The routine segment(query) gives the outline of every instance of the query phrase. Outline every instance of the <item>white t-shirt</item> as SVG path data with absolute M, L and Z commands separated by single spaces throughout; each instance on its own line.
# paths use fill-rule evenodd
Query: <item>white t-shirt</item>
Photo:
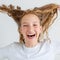
M 49 43 L 48 41 L 43 42 L 45 43 L 40 43 L 35 46 L 36 47 L 30 48 L 26 47 L 24 44 L 22 46 L 19 42 L 15 42 L 5 47 L 0 49 L 0 60 L 55 60 L 55 55 L 56 53 L 60 53 L 60 46 L 58 47 L 56 46 L 60 45 L 60 44 L 57 43 L 57 44 L 54 42 Z

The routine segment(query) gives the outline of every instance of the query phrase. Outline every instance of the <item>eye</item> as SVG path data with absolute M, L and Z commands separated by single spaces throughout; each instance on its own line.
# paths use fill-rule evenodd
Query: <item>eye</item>
M 33 26 L 37 26 L 37 24 L 33 24 Z
M 29 25 L 23 25 L 23 27 L 27 27 Z

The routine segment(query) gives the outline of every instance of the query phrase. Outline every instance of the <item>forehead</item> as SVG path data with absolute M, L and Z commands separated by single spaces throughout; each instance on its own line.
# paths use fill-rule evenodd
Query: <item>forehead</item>
M 23 16 L 21 20 L 21 22 L 40 22 L 40 19 L 38 18 L 39 17 L 34 14 L 27 14 Z

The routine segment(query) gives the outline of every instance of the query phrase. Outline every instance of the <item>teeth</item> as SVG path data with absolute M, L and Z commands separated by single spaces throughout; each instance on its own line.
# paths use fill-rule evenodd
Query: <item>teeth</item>
M 27 35 L 28 37 L 32 37 L 36 35 L 34 34 L 32 35 Z

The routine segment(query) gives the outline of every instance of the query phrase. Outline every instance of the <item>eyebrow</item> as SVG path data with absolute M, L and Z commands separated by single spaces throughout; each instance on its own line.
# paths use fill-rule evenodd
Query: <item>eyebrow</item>
M 23 24 L 30 24 L 27 22 L 23 22 Z M 34 22 L 32 23 L 36 23 L 38 22 Z
M 28 22 L 23 22 L 23 24 L 26 24 Z

